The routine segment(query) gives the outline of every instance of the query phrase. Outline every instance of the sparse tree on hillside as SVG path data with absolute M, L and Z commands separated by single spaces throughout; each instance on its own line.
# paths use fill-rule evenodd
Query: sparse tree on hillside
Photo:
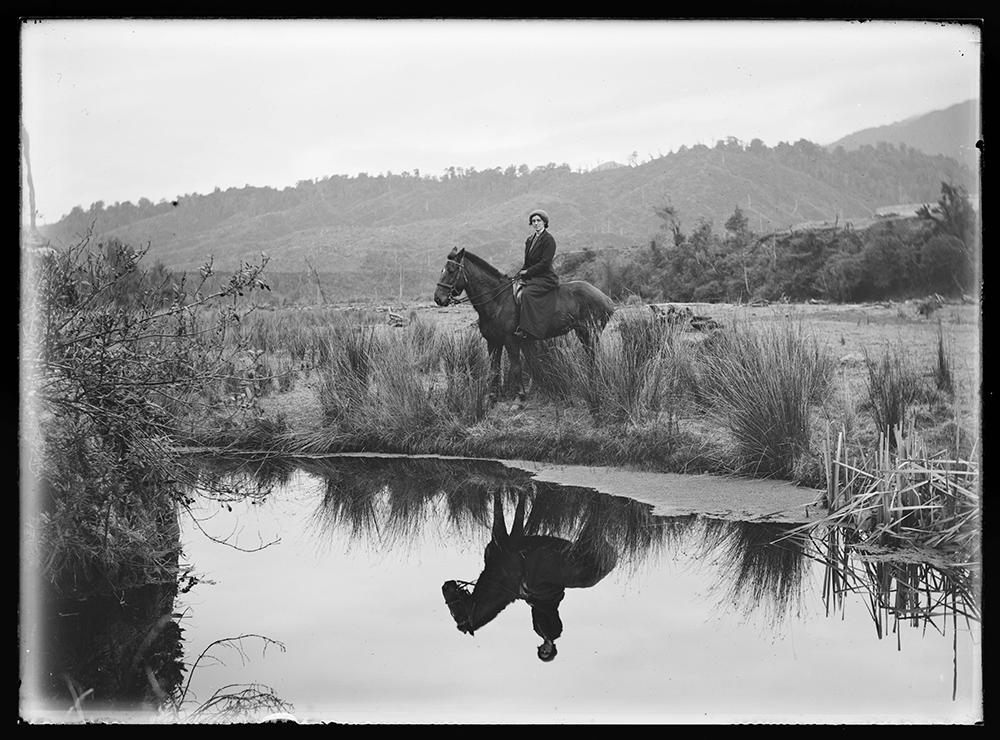
M 685 242 L 685 236 L 681 230 L 681 223 L 676 210 L 668 198 L 662 205 L 653 207 L 654 213 L 663 220 L 663 224 L 661 228 L 669 230 L 673 238 L 673 245 L 678 246 Z
M 729 234 L 731 240 L 741 246 L 745 244 L 749 236 L 748 220 L 739 206 L 736 206 L 733 213 L 723 226 Z
M 725 245 L 727 253 L 727 261 L 732 263 L 732 267 L 739 270 L 743 289 L 748 299 L 752 293 L 750 286 L 748 264 L 748 249 L 753 240 L 753 235 L 748 226 L 748 220 L 740 207 L 736 206 L 734 212 L 726 222 L 724 226 L 728 235 L 725 241 Z M 734 287 L 730 285 L 730 290 Z
M 938 209 L 934 212 L 926 205 L 919 209 L 917 217 L 934 223 L 937 233 L 949 234 L 961 240 L 970 247 L 975 243 L 974 232 L 976 224 L 976 215 L 966 190 L 961 186 L 954 186 L 942 181 L 941 186 L 941 197 L 938 202 Z
M 977 226 L 977 217 L 966 190 L 962 187 L 941 182 L 941 197 L 935 210 L 925 205 L 918 212 L 918 218 L 931 223 L 936 234 L 922 247 L 921 270 L 927 282 L 943 290 L 958 290 L 966 293 L 974 288 L 977 263 L 978 240 L 976 232 Z

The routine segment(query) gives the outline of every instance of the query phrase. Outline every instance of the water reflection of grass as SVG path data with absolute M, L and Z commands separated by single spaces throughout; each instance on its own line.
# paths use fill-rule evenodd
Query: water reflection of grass
M 704 541 L 707 554 L 711 556 L 723 575 L 720 584 L 723 594 L 722 603 L 735 604 L 747 615 L 760 611 L 773 625 L 778 626 L 801 605 L 808 574 L 805 537 L 792 534 L 793 525 L 779 523 L 712 520 L 704 520 Z
M 492 526 L 494 496 L 499 494 L 509 521 L 520 494 L 526 498 L 525 532 L 561 537 L 615 565 L 619 575 L 627 576 L 643 566 L 693 543 L 718 562 L 729 594 L 743 603 L 747 612 L 763 608 L 777 621 L 799 600 L 804 574 L 804 554 L 798 540 L 787 538 L 789 525 L 709 520 L 695 516 L 667 517 L 653 515 L 652 507 L 629 498 L 606 495 L 590 489 L 564 486 L 534 479 L 530 473 L 492 461 L 429 458 L 337 456 L 260 464 L 246 460 L 215 463 L 217 476 L 228 466 L 240 477 L 258 469 L 269 484 L 290 478 L 290 466 L 301 468 L 321 482 L 322 496 L 312 518 L 321 536 L 381 548 L 412 547 L 428 526 L 444 537 L 485 544 Z
M 933 550 L 907 550 L 906 556 L 873 540 L 858 528 L 829 521 L 810 528 L 781 523 L 714 520 L 696 516 L 662 517 L 653 515 L 651 507 L 631 499 L 535 480 L 530 473 L 494 461 L 344 456 L 258 464 L 239 463 L 238 471 L 258 470 L 271 481 L 287 480 L 296 466 L 322 481 L 322 495 L 313 517 L 320 535 L 380 548 L 413 547 L 429 525 L 442 536 L 485 545 L 491 534 L 494 495 L 500 494 L 509 522 L 519 494 L 526 497 L 525 531 L 564 538 L 617 564 L 617 575 L 627 577 L 647 563 L 684 551 L 697 553 L 696 559 L 713 563 L 720 609 L 735 609 L 745 617 L 760 616 L 776 630 L 798 613 L 805 593 L 813 586 L 813 560 L 823 564 L 822 596 L 829 617 L 842 613 L 848 593 L 859 595 L 867 606 L 879 638 L 908 625 L 945 631 L 949 619 L 956 630 L 960 619 L 980 621 L 977 569 L 951 563 Z
M 331 533 L 342 528 L 352 537 L 374 538 L 383 547 L 411 544 L 431 518 L 441 512 L 454 536 L 464 539 L 480 535 L 492 526 L 494 495 L 499 494 L 510 515 L 519 495 L 524 494 L 529 508 L 524 527 L 528 532 L 562 537 L 588 548 L 604 549 L 610 558 L 633 561 L 661 544 L 664 528 L 656 526 L 649 506 L 632 500 L 607 496 L 587 489 L 568 489 L 554 484 L 535 481 L 528 472 L 487 461 L 452 461 L 425 459 L 338 458 L 334 463 L 305 462 L 305 469 L 324 480 L 324 497 L 315 519 Z
M 930 629 L 945 635 L 950 622 L 953 638 L 953 699 L 957 694 L 958 664 L 958 634 L 961 628 L 981 621 L 981 586 L 977 564 L 951 563 L 932 550 L 888 548 L 866 541 L 856 528 L 821 524 L 809 533 L 809 555 L 822 563 L 824 572 L 823 599 L 829 616 L 843 613 L 847 594 L 860 595 L 866 605 L 879 639 L 895 633 L 899 648 L 902 629 L 906 625 L 923 630 Z
M 951 626 L 953 641 L 953 697 L 957 695 L 958 669 L 958 633 L 981 621 L 981 587 L 978 563 L 954 563 L 933 549 L 888 547 L 868 538 L 855 527 L 826 523 L 806 528 L 784 524 L 705 520 L 704 540 L 707 552 L 724 575 L 716 587 L 721 591 L 720 605 L 734 605 L 748 616 L 760 612 L 776 628 L 797 610 L 811 581 L 810 562 L 820 562 L 823 571 L 822 600 L 829 618 L 843 615 L 849 595 L 857 596 L 865 604 L 878 639 L 894 634 L 901 650 L 902 629 L 907 626 L 923 631 L 930 629 L 944 636 Z
M 520 494 L 525 494 L 529 510 L 525 522 L 526 531 L 562 537 L 588 547 L 603 548 L 618 562 L 637 562 L 676 542 L 695 517 L 655 517 L 650 506 L 628 498 L 609 496 L 590 489 L 563 486 L 535 480 L 529 472 L 494 461 L 425 457 L 338 456 L 322 458 L 297 458 L 261 460 L 246 457 L 214 458 L 204 461 L 213 489 L 242 487 L 259 492 L 288 481 L 298 468 L 320 481 L 322 496 L 313 517 L 316 527 L 330 537 L 342 537 L 383 548 L 411 545 L 429 524 L 446 537 L 477 538 L 492 526 L 494 495 L 499 493 L 510 515 Z M 438 516 L 447 524 L 442 529 Z

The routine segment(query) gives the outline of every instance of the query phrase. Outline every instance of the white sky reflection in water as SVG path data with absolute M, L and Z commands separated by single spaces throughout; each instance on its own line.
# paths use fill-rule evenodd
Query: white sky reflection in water
M 670 549 L 635 568 L 620 567 L 591 589 L 568 589 L 560 608 L 564 628 L 555 662 L 539 662 L 528 606 L 514 602 L 472 637 L 457 632 L 440 593 L 446 579 L 476 580 L 490 531 L 457 537 L 445 525 L 425 520 L 419 542 L 402 542 L 388 553 L 360 540 L 348 544 L 342 528 L 335 543 L 317 530 L 313 516 L 321 501 L 321 482 L 298 473 L 289 487 L 247 513 L 222 511 L 209 525 L 212 532 L 230 531 L 238 516 L 243 521 L 240 545 L 252 546 L 258 542 L 252 519 L 259 515 L 265 540 L 279 534 L 281 543 L 249 555 L 210 542 L 187 527 L 186 560 L 217 585 L 201 584 L 184 597 L 186 658 L 190 662 L 209 641 L 249 632 L 284 643 L 287 653 L 247 642 L 245 666 L 234 652 L 218 652 L 227 664 L 199 667 L 192 686 L 201 701 L 222 684 L 253 681 L 273 687 L 280 698 L 292 702 L 298 719 L 343 722 L 733 722 L 750 720 L 788 722 L 968 722 L 979 715 L 979 627 L 974 637 L 959 623 L 958 701 L 952 702 L 952 635 L 903 625 L 899 651 L 894 633 L 879 640 L 862 599 L 850 598 L 844 616 L 825 617 L 821 600 L 822 570 L 817 566 L 800 613 L 777 629 L 759 612 L 744 620 L 739 608 L 721 608 L 716 566 L 698 558 L 697 548 Z

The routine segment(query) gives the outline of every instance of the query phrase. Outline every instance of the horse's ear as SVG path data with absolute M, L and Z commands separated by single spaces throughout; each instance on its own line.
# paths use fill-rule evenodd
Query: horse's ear
M 457 246 L 455 249 L 458 250 L 455 256 L 456 261 L 461 261 L 464 257 L 465 252 L 465 248 L 460 249 L 460 251 Z

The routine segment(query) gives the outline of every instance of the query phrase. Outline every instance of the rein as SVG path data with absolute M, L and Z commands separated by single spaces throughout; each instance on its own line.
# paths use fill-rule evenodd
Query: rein
M 474 295 L 467 294 L 464 298 L 460 298 L 456 297 L 455 286 L 459 276 L 464 273 L 465 268 L 464 261 L 459 261 L 448 258 L 447 262 L 458 265 L 459 270 L 451 284 L 447 284 L 441 281 L 437 282 L 437 286 L 449 289 L 449 300 L 450 304 L 456 304 L 469 303 L 484 296 L 489 298 L 488 303 L 493 300 L 513 283 L 514 279 L 508 277 L 496 288 Z

